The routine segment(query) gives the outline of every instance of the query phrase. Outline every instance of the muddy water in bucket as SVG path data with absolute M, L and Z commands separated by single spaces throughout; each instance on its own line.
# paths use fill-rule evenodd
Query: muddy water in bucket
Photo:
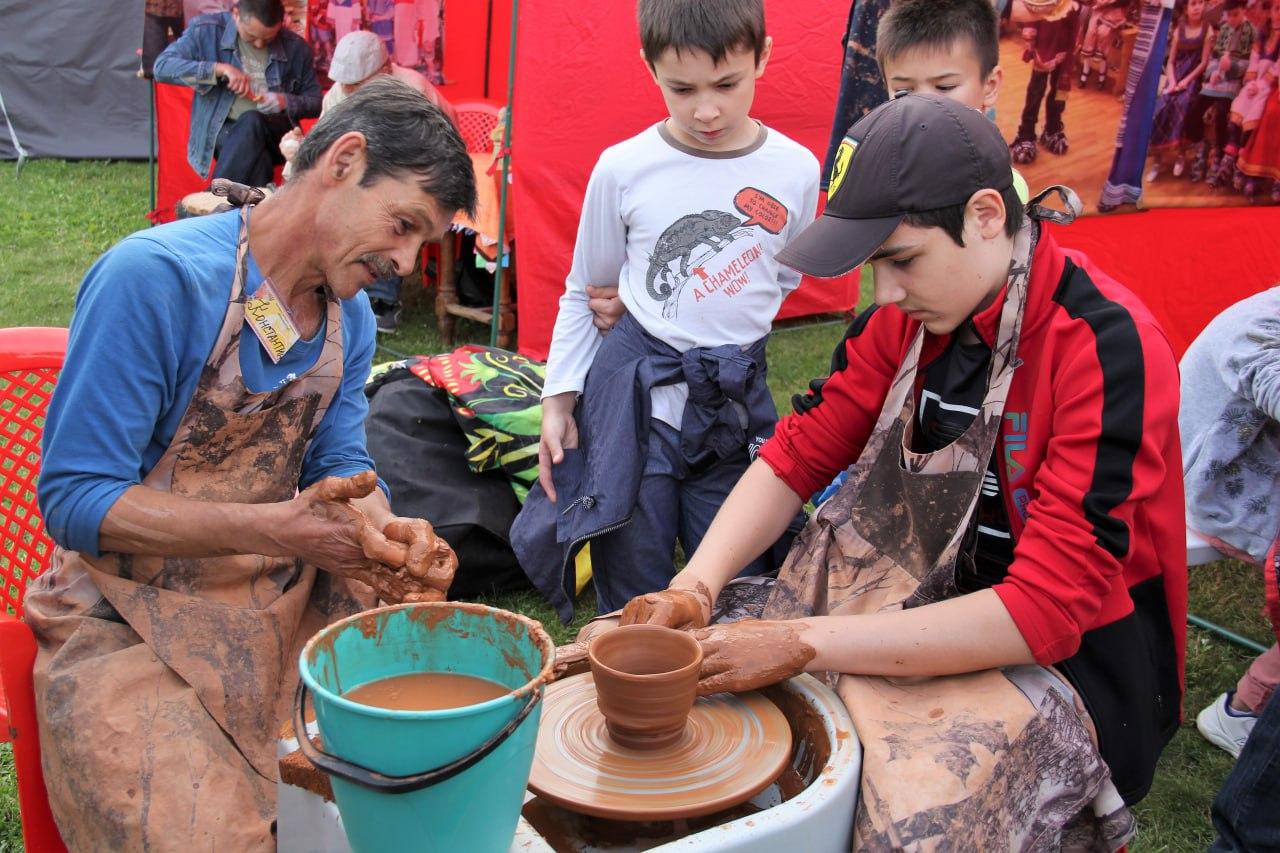
M 313 697 L 323 751 L 304 746 L 304 754 L 330 776 L 350 845 L 354 851 L 506 851 L 511 843 L 524 795 L 540 717 L 542 688 L 554 661 L 554 644 L 536 622 L 515 614 L 475 604 L 425 603 L 380 608 L 333 624 L 312 638 L 302 652 L 300 702 L 305 687 Z M 503 687 L 502 696 L 457 707 L 429 710 L 398 710 L 351 701 L 351 693 L 365 685 L 406 675 L 445 673 L 481 679 Z

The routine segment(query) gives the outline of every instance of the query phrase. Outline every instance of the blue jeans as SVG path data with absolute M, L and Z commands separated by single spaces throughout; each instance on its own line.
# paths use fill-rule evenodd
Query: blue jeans
M 390 278 L 378 280 L 365 289 L 370 300 L 377 300 L 394 304 L 399 304 L 402 280 L 399 276 Z
M 1218 837 L 1209 849 L 1213 853 L 1232 851 L 1280 851 L 1280 690 L 1272 696 L 1254 727 L 1236 763 L 1212 805 L 1211 815 Z
M 289 119 L 283 115 L 268 115 L 251 109 L 235 120 L 226 122 L 219 133 L 216 148 L 217 161 L 212 176 L 224 178 L 253 187 L 262 187 L 272 182 L 275 165 L 284 161 L 278 150 L 281 138 L 290 128 Z
M 675 573 L 674 547 L 678 539 L 686 558 L 693 555 L 722 504 L 749 464 L 746 450 L 730 458 L 718 460 L 701 471 L 690 471 L 680 451 L 680 432 L 664 422 L 652 420 L 644 472 L 631 521 L 616 531 L 593 538 L 590 544 L 593 575 L 600 614 L 622 608 L 632 597 L 665 588 Z M 776 568 L 776 547 L 750 563 L 739 575 L 758 575 Z M 794 532 L 789 531 L 781 543 L 783 556 Z

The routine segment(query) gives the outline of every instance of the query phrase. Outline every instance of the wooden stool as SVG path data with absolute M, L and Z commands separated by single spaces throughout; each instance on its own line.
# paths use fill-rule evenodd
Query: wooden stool
M 456 317 L 462 317 L 487 326 L 492 324 L 492 309 L 467 306 L 459 303 L 455 278 L 455 257 L 457 249 L 456 232 L 450 228 L 440 240 L 440 257 L 437 269 L 437 288 L 435 307 L 439 331 L 445 347 L 453 348 Z M 514 290 L 514 277 L 510 266 L 503 270 L 499 302 L 499 317 L 497 347 L 511 350 L 516 326 L 515 308 L 512 298 Z

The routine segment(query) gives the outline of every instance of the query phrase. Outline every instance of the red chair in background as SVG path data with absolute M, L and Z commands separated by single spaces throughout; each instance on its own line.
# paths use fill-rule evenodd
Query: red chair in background
M 487 101 L 466 101 L 453 104 L 457 120 L 457 125 L 469 152 L 476 153 L 487 153 L 493 150 L 492 132 L 499 122 L 500 106 Z
M 495 145 L 492 135 L 499 122 L 500 106 L 487 101 L 465 101 L 453 104 L 460 133 L 472 158 L 482 207 L 488 205 L 487 216 L 479 210 L 476 218 L 489 224 L 487 229 L 496 233 L 486 234 L 491 243 L 497 239 L 497 210 L 496 193 L 484 192 L 489 188 L 479 186 L 480 182 L 497 183 L 488 171 Z M 455 318 L 462 317 L 487 326 L 492 323 L 492 308 L 473 307 L 461 304 L 458 300 L 455 276 L 455 266 L 457 250 L 456 233 L 450 229 L 440 241 L 440 258 L 437 274 L 436 314 L 439 331 L 446 347 L 453 347 Z M 497 346 L 510 349 L 514 342 L 515 320 L 513 276 L 504 273 L 499 302 L 499 330 Z M 467 227 L 478 225 L 473 220 Z
M 0 328 L 0 583 L 0 598 L 5 606 L 0 618 L 0 741 L 12 741 L 24 843 L 27 851 L 66 850 L 50 810 L 42 772 L 32 673 L 37 648 L 33 632 L 21 619 L 26 585 L 47 568 L 54 546 L 46 534 L 36 501 L 36 482 L 40 471 L 41 440 L 46 410 L 65 357 L 69 330 L 62 328 Z

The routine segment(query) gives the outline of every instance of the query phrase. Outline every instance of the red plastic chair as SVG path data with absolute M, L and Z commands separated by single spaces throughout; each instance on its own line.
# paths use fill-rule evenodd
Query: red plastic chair
M 41 439 L 47 407 L 65 356 L 69 330 L 62 328 L 0 328 L 0 598 L 4 605 L 0 620 L 0 740 L 12 740 L 24 844 L 28 851 L 66 850 L 50 810 L 42 772 L 32 673 L 37 646 L 31 629 L 21 620 L 26 584 L 46 569 L 54 546 L 46 534 L 36 501 L 36 483 L 40 470 Z
M 494 150 L 491 135 L 499 120 L 499 106 L 487 101 L 466 101 L 452 104 L 456 115 L 458 129 L 470 153 L 485 153 Z

